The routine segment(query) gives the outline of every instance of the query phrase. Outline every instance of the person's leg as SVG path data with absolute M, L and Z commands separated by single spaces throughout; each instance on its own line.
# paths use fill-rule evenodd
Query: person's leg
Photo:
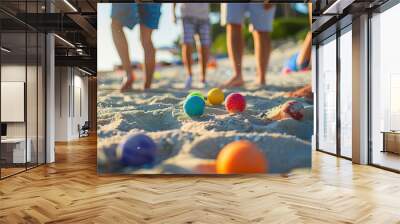
M 149 89 L 151 86 L 152 81 L 155 68 L 155 49 L 153 45 L 151 37 L 152 33 L 153 30 L 142 24 L 140 24 L 140 36 L 141 42 L 144 50 L 144 54 L 145 70 L 144 68 L 145 76 L 144 89 Z
M 161 3 L 149 3 L 147 4 L 139 4 L 138 11 L 139 9 L 140 29 L 140 37 L 141 41 L 144 51 L 144 56 L 145 70 L 144 68 L 145 76 L 144 89 L 150 89 L 155 69 L 155 56 L 156 52 L 152 40 L 152 31 L 158 28 L 158 25 L 161 13 Z
M 306 84 L 305 86 L 292 92 L 285 94 L 286 97 L 303 97 L 312 101 L 313 99 L 312 85 L 310 84 Z M 303 49 L 304 47 L 304 45 L 309 45 L 309 53 L 308 62 L 310 62 L 311 54 L 311 45 L 312 37 L 311 32 L 308 32 L 307 36 L 303 44 Z M 309 21 L 310 29 L 311 31 L 312 19 L 312 3 L 308 3 L 309 15 Z M 307 43 L 308 41 L 308 37 L 309 39 L 309 43 Z M 309 63 L 309 66 L 311 66 L 311 63 Z M 300 58 L 300 53 L 299 56 Z
M 285 94 L 285 97 L 300 98 L 302 97 L 310 100 L 311 101 L 313 100 L 312 85 L 310 84 L 306 84 L 305 86 L 296 90 Z
M 242 59 L 244 43 L 244 39 L 242 35 L 242 21 L 246 10 L 248 5 L 244 3 L 227 3 L 227 13 L 226 17 L 227 27 L 227 45 L 228 55 L 231 63 L 234 70 L 234 76 L 227 82 L 220 87 L 225 88 L 243 86 L 244 82 L 242 75 Z
M 297 65 L 299 68 L 304 67 L 305 64 L 309 64 L 311 56 L 312 40 L 312 36 L 311 32 L 308 32 L 306 37 L 304 41 L 303 42 L 301 49 L 299 53 L 296 61 Z
M 199 25 L 199 31 L 200 43 L 198 47 L 199 57 L 199 63 L 201 66 L 201 81 L 204 85 L 206 83 L 206 79 L 207 65 L 209 57 L 210 34 L 210 26 L 209 21 L 201 21 Z
M 191 77 L 193 76 L 192 71 L 192 53 L 193 49 L 192 48 L 192 44 L 184 43 L 182 45 L 182 58 L 183 62 L 187 75 Z
M 242 30 L 242 26 L 238 24 L 228 24 L 227 27 L 227 40 L 228 56 L 232 65 L 234 69 L 234 76 L 227 82 L 222 86 L 223 88 L 238 87 L 243 85 L 244 81 L 242 75 L 242 59 L 244 44 L 244 39 L 241 32 Z
M 129 53 L 128 48 L 128 44 L 123 30 L 123 26 L 118 20 L 114 19 L 112 19 L 111 28 L 112 26 L 112 35 L 115 46 L 120 57 L 122 62 L 122 67 L 129 75 L 132 70 Z
M 311 31 L 309 31 L 306 36 L 302 44 L 300 51 L 296 53 L 290 57 L 282 71 L 283 74 L 290 74 L 291 72 L 295 72 L 300 71 L 307 68 L 311 66 L 310 60 L 311 60 L 312 37 Z M 312 14 L 312 5 L 310 2 L 308 5 L 310 30 L 311 30 Z
M 300 66 L 301 66 L 306 63 L 310 64 L 312 44 L 312 36 L 311 32 L 312 31 L 308 32 L 306 37 L 302 45 L 302 47 L 297 59 L 297 65 Z M 308 3 L 309 19 L 310 28 L 311 30 L 312 18 L 312 3 Z
M 193 64 L 192 58 L 193 48 L 192 50 L 193 41 L 194 43 L 193 38 L 195 31 L 194 24 L 192 20 L 191 19 L 183 18 L 182 22 L 183 26 L 183 34 L 182 55 L 182 59 L 187 75 L 187 77 L 185 83 L 185 89 L 190 89 L 192 85 L 192 79 L 193 75 L 192 70 L 192 62 Z
M 113 3 L 112 6 L 111 15 L 112 21 L 111 25 L 112 33 L 113 40 L 122 63 L 123 69 L 127 72 L 121 87 L 121 91 L 126 91 L 131 89 L 135 78 L 133 70 L 131 64 L 126 37 L 123 31 L 123 26 L 131 29 L 138 23 L 137 10 L 137 4 Z
M 269 32 L 253 31 L 252 33 L 253 35 L 255 52 L 256 62 L 256 67 L 257 81 L 259 85 L 265 85 L 265 77 L 271 51 L 271 42 L 269 34 Z
M 115 46 L 122 62 L 123 69 L 126 71 L 126 76 L 121 88 L 121 91 L 125 91 L 131 89 L 134 81 L 134 76 L 135 78 L 131 64 L 128 48 L 128 44 L 124 33 L 122 24 L 117 20 L 116 19 L 112 19 L 111 28 L 112 26 L 112 35 Z
M 202 83 L 206 83 L 206 82 L 207 64 L 209 56 L 209 46 L 207 45 L 201 45 L 199 48 L 199 62 L 201 66 L 201 81 Z
M 257 81 L 259 85 L 266 85 L 266 71 L 268 66 L 271 50 L 271 40 L 269 34 L 272 30 L 272 23 L 275 13 L 275 7 L 271 7 L 267 8 L 263 7 L 263 3 L 256 4 L 250 4 L 249 8 L 250 14 L 250 18 L 252 25 L 252 31 L 254 43 L 255 55 L 256 61 L 256 65 Z

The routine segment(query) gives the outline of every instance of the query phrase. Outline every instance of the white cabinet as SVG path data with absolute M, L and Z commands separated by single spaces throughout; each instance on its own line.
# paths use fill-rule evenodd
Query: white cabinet
M 20 163 L 31 162 L 32 160 L 32 152 L 31 154 L 32 143 L 31 139 L 27 138 L 26 143 L 24 138 L 8 138 L 6 139 L 2 139 L 0 143 L 8 148 L 11 147 L 12 151 L 12 163 Z M 27 144 L 26 151 L 25 150 L 25 144 Z

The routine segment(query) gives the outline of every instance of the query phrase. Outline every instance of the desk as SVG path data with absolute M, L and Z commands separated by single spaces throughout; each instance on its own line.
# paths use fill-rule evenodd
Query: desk
M 1 139 L 1 144 L 2 156 L 8 163 L 12 163 L 16 164 L 21 163 L 31 162 L 31 148 L 32 142 L 30 138 L 28 138 L 25 142 L 25 138 L 4 138 L 6 139 Z M 25 146 L 26 142 L 28 143 L 26 149 L 26 153 L 25 150 Z
M 398 131 L 385 131 L 381 132 L 383 135 L 383 148 L 382 152 L 390 152 L 398 154 L 400 154 L 400 132 Z

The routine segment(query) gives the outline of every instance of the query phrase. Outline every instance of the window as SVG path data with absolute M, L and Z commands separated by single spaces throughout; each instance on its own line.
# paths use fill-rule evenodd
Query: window
M 400 105 L 399 101 L 400 91 L 400 72 L 398 56 L 398 52 L 400 52 L 400 33 L 393 27 L 398 27 L 398 21 L 400 21 L 400 3 L 387 10 L 373 15 L 371 19 L 371 96 L 370 100 L 371 138 L 372 143 L 371 154 L 371 162 L 376 165 L 386 167 L 391 169 L 400 170 L 400 134 L 396 134 L 400 129 Z
M 340 103 L 340 155 L 349 158 L 353 157 L 352 156 L 352 36 L 351 25 L 342 31 L 340 38 Z
M 336 153 L 337 144 L 336 139 L 336 94 L 337 96 L 336 86 L 336 36 L 333 36 L 324 43 L 319 46 L 318 51 L 318 72 L 317 76 L 318 82 L 318 130 L 318 149 L 324 151 L 331 153 Z

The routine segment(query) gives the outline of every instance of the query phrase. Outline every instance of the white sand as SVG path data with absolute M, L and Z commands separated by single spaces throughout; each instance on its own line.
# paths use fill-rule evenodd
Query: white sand
M 274 122 L 265 120 L 261 115 L 291 99 L 281 96 L 286 92 L 291 91 L 310 83 L 311 77 L 310 72 L 296 74 L 288 76 L 280 75 L 283 62 L 300 47 L 290 41 L 272 52 L 269 70 L 267 76 L 267 87 L 259 88 L 254 84 L 255 76 L 255 59 L 251 56 L 245 56 L 243 63 L 243 70 L 246 82 L 245 88 L 234 89 L 225 91 L 225 96 L 232 92 L 240 92 L 246 97 L 247 107 L 243 114 L 229 115 L 223 106 L 207 107 L 205 113 L 202 117 L 194 119 L 187 117 L 183 112 L 182 107 L 183 101 L 188 92 L 183 90 L 184 72 L 183 67 L 172 67 L 159 69 L 151 90 L 146 92 L 139 91 L 142 85 L 142 74 L 138 72 L 139 80 L 133 86 L 138 90 L 122 94 L 118 90 L 122 76 L 115 73 L 100 73 L 98 77 L 99 81 L 98 100 L 98 164 L 100 172 L 139 173 L 194 173 L 192 168 L 207 161 L 213 161 L 222 147 L 233 140 L 248 139 L 256 143 L 265 153 L 269 163 L 269 172 L 274 173 L 286 173 L 295 168 L 305 168 L 311 166 L 311 147 L 310 142 L 313 124 L 312 103 L 302 99 L 296 99 L 304 104 L 306 111 L 304 119 L 300 121 L 290 119 Z M 154 139 L 159 149 L 156 167 L 137 169 L 119 167 L 115 161 L 115 148 L 127 134 L 144 132 Z M 228 59 L 218 60 L 218 69 L 209 70 L 208 79 L 209 85 L 208 89 L 196 89 L 206 94 L 209 89 L 215 87 L 228 79 L 232 73 Z M 197 66 L 195 66 L 195 88 L 198 81 L 199 75 Z

